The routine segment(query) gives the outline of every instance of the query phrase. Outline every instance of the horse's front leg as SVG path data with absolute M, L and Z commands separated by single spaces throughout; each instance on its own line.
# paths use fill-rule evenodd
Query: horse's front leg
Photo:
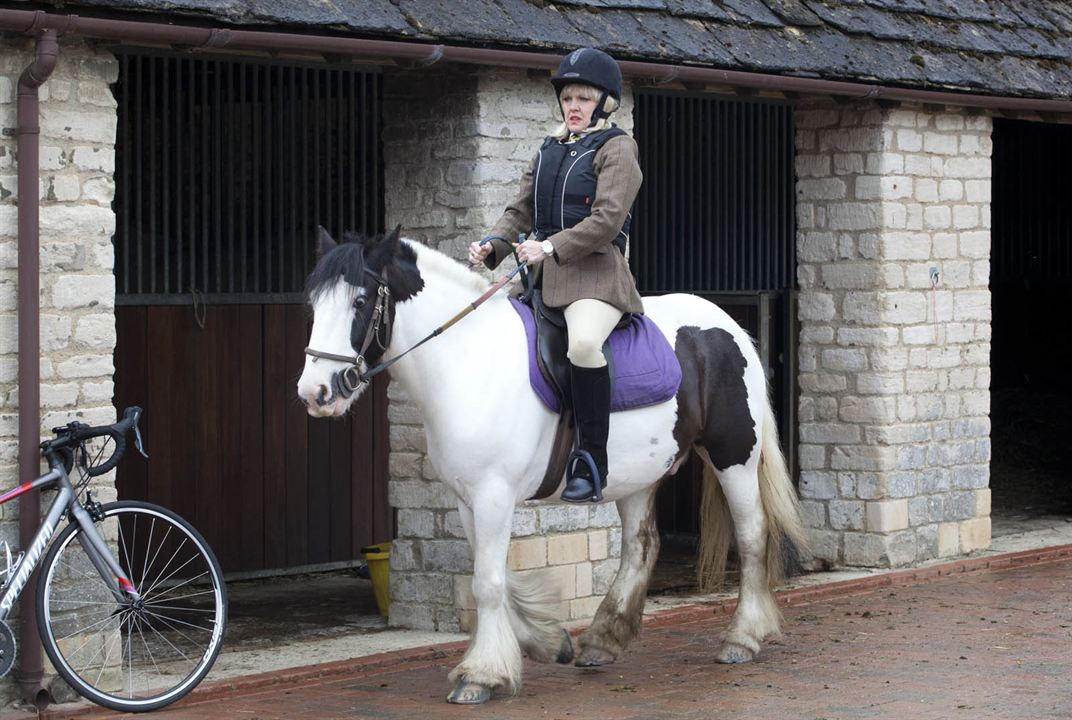
M 504 687 L 513 692 L 520 688 L 522 667 L 521 648 L 509 620 L 506 575 L 506 566 L 513 509 L 513 498 L 504 486 L 483 486 L 474 490 L 471 507 L 461 506 L 462 523 L 466 526 L 473 554 L 473 573 L 472 588 L 477 607 L 477 623 L 466 654 L 448 676 L 456 684 L 446 700 L 453 703 L 478 704 L 486 702 L 495 688 Z
M 579 638 L 580 652 L 574 664 L 584 667 L 598 666 L 614 662 L 638 633 L 641 623 L 649 579 L 658 555 L 659 541 L 654 512 L 654 501 L 657 483 L 617 502 L 622 528 L 622 541 L 620 567 L 609 591 L 599 606 L 591 624 Z

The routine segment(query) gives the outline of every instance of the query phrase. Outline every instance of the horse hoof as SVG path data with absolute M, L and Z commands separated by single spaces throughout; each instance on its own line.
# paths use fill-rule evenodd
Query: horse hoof
M 734 664 L 747 663 L 752 661 L 755 655 L 751 650 L 741 645 L 730 642 L 724 643 L 716 657 L 716 662 L 726 664 Z
M 578 667 L 597 667 L 613 663 L 617 658 L 607 651 L 597 648 L 588 647 L 583 649 L 580 655 L 576 660 L 574 664 Z
M 485 704 L 490 698 L 492 693 L 491 688 L 461 679 L 455 685 L 452 691 L 447 697 L 447 701 L 454 704 Z
M 557 664 L 568 664 L 572 662 L 574 658 L 574 651 L 571 637 L 567 631 L 563 629 L 563 639 L 557 656 L 555 660 Z

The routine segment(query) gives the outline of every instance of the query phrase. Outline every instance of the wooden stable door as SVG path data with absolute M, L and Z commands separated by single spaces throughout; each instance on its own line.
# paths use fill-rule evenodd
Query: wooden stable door
M 234 574 L 345 563 L 358 558 L 360 546 L 393 538 L 393 516 L 387 500 L 387 462 L 386 377 L 381 376 L 355 405 L 347 419 L 310 419 L 294 390 L 303 365 L 309 325 L 309 311 L 301 304 L 223 304 L 204 307 L 200 318 L 191 305 L 117 307 L 116 405 L 141 405 L 146 411 L 142 425 L 148 460 L 129 452 L 117 472 L 119 498 L 148 500 L 169 507 L 191 521 L 214 548 L 226 573 Z

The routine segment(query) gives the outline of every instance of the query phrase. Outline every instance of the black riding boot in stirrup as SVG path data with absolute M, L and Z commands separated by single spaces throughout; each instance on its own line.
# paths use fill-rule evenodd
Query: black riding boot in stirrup
M 567 465 L 568 479 L 561 497 L 562 501 L 577 503 L 602 500 L 602 489 L 606 486 L 607 464 L 607 443 L 609 427 L 610 395 L 610 381 L 608 367 L 586 368 L 571 365 L 571 380 L 574 411 L 579 437 L 578 445 Z

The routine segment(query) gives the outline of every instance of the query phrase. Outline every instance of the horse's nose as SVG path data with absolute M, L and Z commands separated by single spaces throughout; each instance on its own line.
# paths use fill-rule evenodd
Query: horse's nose
M 318 386 L 317 397 L 317 401 L 320 406 L 323 406 L 329 403 L 331 398 L 331 389 L 326 385 L 322 384 Z

